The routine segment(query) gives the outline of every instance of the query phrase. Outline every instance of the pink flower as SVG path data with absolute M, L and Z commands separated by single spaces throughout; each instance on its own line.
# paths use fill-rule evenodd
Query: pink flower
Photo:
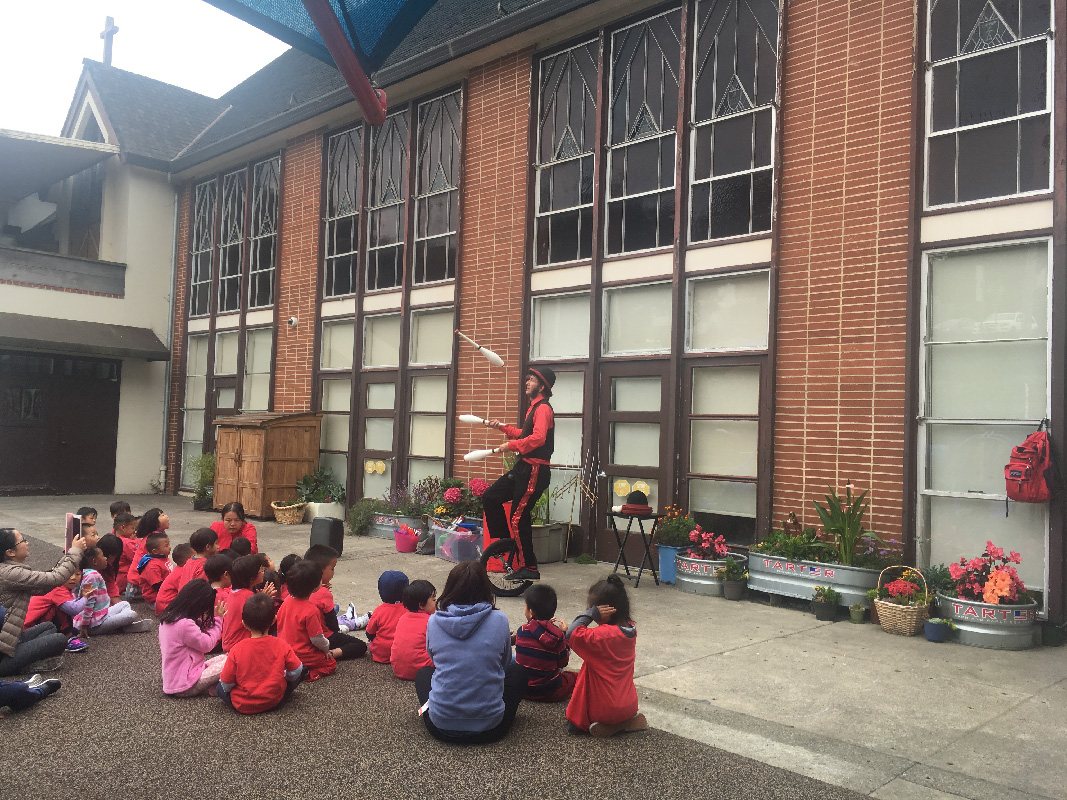
M 991 541 L 987 541 L 986 554 L 993 559 L 1004 559 L 1004 549 L 995 546 Z
M 699 530 L 694 530 L 689 533 L 689 537 L 690 541 L 696 543 L 700 541 L 700 534 Z
M 948 568 L 950 576 L 953 581 L 957 581 L 964 575 L 965 571 L 961 565 L 953 563 Z
M 1020 564 L 1022 560 L 1021 555 L 1014 551 L 1009 552 L 1009 560 L 1013 563 Z
M 480 498 L 490 486 L 489 482 L 480 478 L 474 478 L 469 481 L 469 486 L 471 491 L 475 496 Z
M 458 503 L 462 498 L 462 491 L 457 487 L 452 487 L 444 491 L 443 498 L 446 503 Z

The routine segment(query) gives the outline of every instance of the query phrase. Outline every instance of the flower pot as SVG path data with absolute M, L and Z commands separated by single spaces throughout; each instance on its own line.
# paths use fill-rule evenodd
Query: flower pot
M 876 625 L 880 625 L 880 619 L 878 615 L 878 611 L 877 606 L 872 602 L 869 607 L 871 622 Z
M 397 552 L 406 553 L 413 553 L 416 549 L 419 537 L 418 532 L 412 533 L 398 528 L 394 532 L 394 541 Z
M 949 635 L 950 628 L 948 624 L 933 622 L 928 620 L 924 622 L 924 631 L 926 640 L 937 643 L 942 643 L 946 641 Z
M 387 513 L 375 513 L 367 530 L 368 536 L 393 540 L 395 529 L 404 524 L 415 530 L 425 530 L 422 518 L 392 514 Z
M 679 558 L 678 553 L 685 548 L 657 544 L 658 564 L 658 570 L 660 582 L 670 584 L 676 584 L 676 559 Z
M 957 598 L 952 598 L 938 594 L 939 616 L 953 620 L 957 627 L 956 640 L 962 644 L 989 649 L 1010 650 L 1023 650 L 1037 646 L 1042 639 L 1037 617 L 1037 603 L 1022 605 L 1006 605 L 990 604 Z
M 833 622 L 837 621 L 839 613 L 839 606 L 835 603 L 819 601 L 812 601 L 812 605 L 815 617 L 818 621 L 826 621 Z
M 567 526 L 563 522 L 532 525 L 532 545 L 538 564 L 558 562 L 562 560 L 565 555 Z
M 723 582 L 715 576 L 716 571 L 726 563 L 726 559 L 717 559 L 713 560 L 692 558 L 680 553 L 676 556 L 672 568 L 677 570 L 675 581 L 676 587 L 685 592 L 709 596 L 722 596 L 723 590 Z M 732 556 L 737 560 L 743 560 L 743 556 Z M 684 552 L 688 548 L 678 548 Z M 661 581 L 663 580 L 661 568 Z
M 856 609 L 850 608 L 850 623 L 860 624 L 864 623 L 865 610 L 862 608 Z
M 858 602 L 866 608 L 870 605 L 865 592 L 878 586 L 879 571 L 836 564 L 802 561 L 791 562 L 784 558 L 751 552 L 748 556 L 749 587 L 759 591 L 807 600 L 811 598 L 815 585 L 830 585 L 842 595 L 840 605 L 847 607 Z
M 746 581 L 742 580 L 736 581 L 722 581 L 723 596 L 728 600 L 738 601 L 741 600 L 746 586 Z
M 314 521 L 315 518 L 322 516 L 340 519 L 345 519 L 345 509 L 343 504 L 332 502 L 308 502 L 305 510 L 304 521 L 309 523 Z

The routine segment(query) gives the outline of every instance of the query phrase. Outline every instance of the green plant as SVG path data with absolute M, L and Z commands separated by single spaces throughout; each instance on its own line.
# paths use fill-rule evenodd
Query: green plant
M 718 568 L 715 572 L 716 577 L 722 581 L 740 581 L 747 580 L 749 576 L 744 564 L 740 560 L 732 558 L 727 558 L 723 566 Z
M 572 559 L 573 563 L 584 565 L 592 565 L 597 563 L 596 559 L 591 554 L 583 553 Z
M 919 584 L 921 578 L 919 572 L 913 568 L 908 568 L 903 570 L 900 577 L 882 586 L 877 589 L 878 599 L 900 605 L 919 606 L 928 605 L 934 597 L 922 589 Z
M 667 506 L 664 510 L 664 514 L 656 526 L 654 539 L 657 545 L 676 547 L 687 547 L 691 544 L 690 533 L 698 527 L 696 521 L 679 506 Z
M 867 600 L 873 603 L 874 600 L 879 598 L 879 589 L 875 588 L 876 589 L 871 589 L 866 592 L 866 596 Z
M 794 513 L 790 512 L 786 523 L 781 530 L 775 530 L 763 540 L 752 546 L 751 550 L 766 555 L 771 555 L 793 561 L 814 561 L 818 562 L 830 560 L 836 551 L 832 544 L 820 540 L 815 529 L 811 527 L 802 528 Z
M 842 597 L 841 593 L 836 590 L 831 586 L 820 586 L 816 585 L 813 591 L 813 601 L 818 602 L 827 603 L 836 605 L 841 601 Z
M 298 481 L 296 485 L 298 500 L 302 502 L 330 502 L 345 503 L 345 487 L 335 480 L 332 472 L 328 467 L 319 466 L 312 473 L 303 475 Z
M 531 520 L 532 524 L 545 525 L 550 522 L 550 507 L 552 494 L 550 489 L 546 488 L 544 492 L 531 509 Z
M 919 569 L 925 579 L 928 590 L 931 595 L 941 594 L 952 595 L 954 585 L 951 578 L 949 568 L 944 564 L 939 564 Z
M 203 500 L 212 495 L 214 482 L 216 461 L 214 453 L 202 453 L 192 459 L 189 465 L 190 475 L 194 492 L 194 502 Z
M 383 510 L 384 503 L 379 499 L 365 498 L 355 502 L 348 513 L 349 530 L 352 535 L 366 535 L 376 513 Z
M 862 603 L 857 602 L 850 605 L 848 609 L 852 612 L 861 612 L 866 609 Z
M 945 618 L 932 618 L 926 621 L 930 622 L 929 623 L 948 626 L 952 630 L 956 630 L 957 627 L 953 620 Z
M 846 495 L 843 502 L 833 489 L 825 497 L 827 507 L 822 506 L 818 501 L 813 501 L 825 532 L 833 537 L 836 550 L 836 560 L 843 565 L 852 566 L 856 548 L 862 540 L 875 540 L 884 544 L 883 540 L 875 534 L 863 528 L 862 521 L 869 504 L 866 500 L 867 490 L 853 499 L 851 484 L 846 484 Z

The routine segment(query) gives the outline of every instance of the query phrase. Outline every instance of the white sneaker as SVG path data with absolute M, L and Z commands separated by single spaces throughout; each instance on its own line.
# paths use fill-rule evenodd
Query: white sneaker
M 135 633 L 146 632 L 154 629 L 155 625 L 153 620 L 145 618 L 134 621 L 121 630 L 126 633 Z
M 29 678 L 25 682 L 28 688 L 34 688 L 39 686 L 45 683 L 46 679 L 42 675 L 38 674 L 34 674 Z
M 357 612 L 354 604 L 350 602 L 347 607 L 346 616 L 351 619 L 355 619 L 357 616 Z
M 354 625 L 351 630 L 355 631 L 364 630 L 367 626 L 370 620 L 370 612 L 354 618 Z
M 343 624 L 339 624 L 338 628 L 339 632 L 344 633 L 348 633 L 351 629 L 347 626 Z

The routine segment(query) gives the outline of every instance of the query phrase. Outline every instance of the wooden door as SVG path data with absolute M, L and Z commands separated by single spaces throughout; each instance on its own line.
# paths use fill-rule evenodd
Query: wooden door
M 237 496 L 248 514 L 260 517 L 269 513 L 264 507 L 264 485 L 263 481 L 264 467 L 263 463 L 265 438 L 269 431 L 265 428 L 239 428 L 240 442 L 237 455 Z
M 219 426 L 217 430 L 215 483 L 214 490 L 214 506 L 216 510 L 221 510 L 226 504 L 239 500 L 239 461 L 241 438 L 241 429 L 233 427 Z

